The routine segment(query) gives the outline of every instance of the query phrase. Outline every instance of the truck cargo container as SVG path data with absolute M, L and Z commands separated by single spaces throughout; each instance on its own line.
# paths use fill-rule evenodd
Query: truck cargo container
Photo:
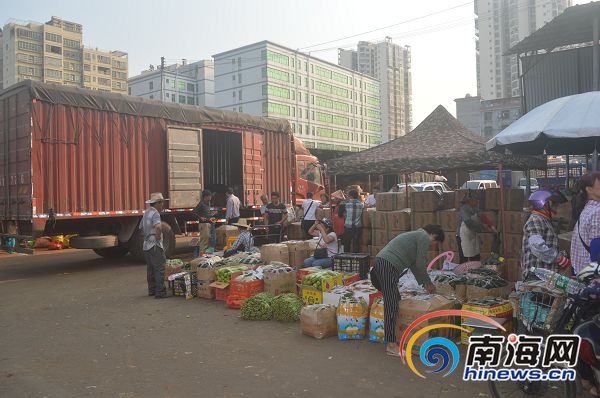
M 289 123 L 284 120 L 251 116 L 239 113 L 151 100 L 117 94 L 25 81 L 0 91 L 0 218 L 3 243 L 13 237 L 19 242 L 36 237 L 63 234 L 78 234 L 71 246 L 94 249 L 101 256 L 118 257 L 130 252 L 141 259 L 141 237 L 137 227 L 151 192 L 161 192 L 170 199 L 162 216 L 167 255 L 173 251 L 176 235 L 182 232 L 187 222 L 195 218 L 191 210 L 199 202 L 201 190 L 209 189 L 217 193 L 217 205 L 224 206 L 224 193 L 227 187 L 232 187 L 244 206 L 251 209 L 259 207 L 261 194 L 279 190 L 285 203 L 301 202 L 308 191 L 318 193 L 323 190 L 323 172 L 318 162 L 292 134 Z M 16 251 L 31 252 L 27 248 L 16 246 Z

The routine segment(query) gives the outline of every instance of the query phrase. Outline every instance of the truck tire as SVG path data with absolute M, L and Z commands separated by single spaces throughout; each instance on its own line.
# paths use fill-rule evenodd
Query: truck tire
M 129 251 L 130 250 L 126 247 L 121 245 L 113 247 L 107 248 L 93 249 L 95 253 L 102 257 L 111 259 L 120 258 L 126 255 Z
M 97 235 L 95 236 L 76 236 L 71 238 L 69 243 L 71 247 L 81 249 L 98 249 L 111 248 L 119 245 L 118 238 L 116 235 Z
M 128 248 L 131 255 L 136 261 L 143 262 L 145 261 L 143 250 L 143 238 L 140 230 L 136 228 L 128 243 Z M 166 258 L 170 258 L 173 254 L 176 244 L 176 240 L 175 235 L 170 225 L 165 222 L 161 222 L 161 226 L 163 237 L 163 244 Z

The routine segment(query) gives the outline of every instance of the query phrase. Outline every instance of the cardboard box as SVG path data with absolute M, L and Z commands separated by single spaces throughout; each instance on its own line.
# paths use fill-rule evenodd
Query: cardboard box
M 306 238 L 306 235 L 304 231 L 301 226 L 301 222 L 294 222 L 287 226 L 287 236 L 289 240 L 302 240 Z
M 436 212 L 413 212 L 413 217 L 414 221 L 413 223 L 412 230 L 416 230 L 425 226 L 429 224 L 437 224 L 436 217 Z
M 504 209 L 510 211 L 522 211 L 525 198 L 524 195 L 524 190 L 517 188 L 504 188 Z M 481 202 L 481 207 L 486 210 L 501 210 L 501 188 L 492 188 L 483 190 L 483 199 Z
M 361 253 L 365 253 L 370 254 L 371 250 L 371 245 L 369 244 L 363 244 L 365 243 L 361 240 L 360 244 L 359 249 Z
M 199 268 L 199 266 L 196 270 L 197 278 L 197 280 L 207 281 L 211 281 L 212 282 L 216 280 L 216 269 L 214 268 Z
M 508 233 L 506 239 L 506 253 L 504 253 L 506 257 L 520 257 L 522 250 L 523 238 L 523 234 L 512 234 Z
M 366 246 L 371 244 L 372 242 L 372 233 L 371 229 L 368 229 L 363 227 L 361 231 L 360 244 L 362 246 Z
M 438 212 L 438 222 L 439 224 L 445 232 L 451 232 L 455 234 L 457 230 L 459 214 L 457 210 L 453 209 L 447 210 L 442 210 Z
M 410 207 L 409 202 L 406 193 L 392 192 L 386 192 L 382 193 L 376 193 L 376 209 L 383 211 L 391 211 L 403 209 Z
M 233 237 L 237 237 L 239 234 L 238 228 L 234 226 L 230 225 L 223 225 L 216 228 L 217 248 L 223 248 L 227 243 L 228 238 Z
M 400 339 L 404 330 L 414 321 L 422 315 L 435 311 L 449 309 L 454 309 L 455 302 L 440 295 L 425 295 L 408 298 L 404 298 L 399 302 L 398 314 L 396 322 L 396 333 L 397 339 Z M 430 338 L 437 337 L 444 337 L 452 339 L 456 335 L 454 329 L 435 329 L 419 337 L 413 347 L 413 354 L 418 354 L 421 345 Z M 452 319 L 446 318 L 436 318 L 427 323 L 422 323 L 413 330 L 413 333 L 431 324 L 448 323 L 454 323 Z
M 415 211 L 424 212 L 428 212 L 440 210 L 453 208 L 455 203 L 455 192 L 445 192 L 441 195 L 435 191 L 423 191 L 421 192 L 411 192 L 411 199 L 412 207 Z
M 513 308 L 511 302 L 506 300 L 493 299 L 495 300 L 484 300 L 470 301 L 462 306 L 462 310 L 475 312 L 493 318 L 509 318 L 510 322 L 504 325 L 507 330 L 507 334 L 511 332 L 512 328 Z M 475 329 L 469 326 L 465 326 L 469 333 L 461 331 L 461 343 L 467 345 L 469 334 Z M 464 324 L 468 318 L 462 316 L 461 320 L 461 324 Z
M 275 273 L 265 272 L 264 275 L 264 291 L 270 293 L 274 295 L 278 295 L 284 293 L 295 293 L 296 289 L 296 272 L 282 273 Z
M 315 212 L 315 215 L 317 220 L 321 220 L 325 218 L 330 219 L 331 219 L 331 208 L 322 208 L 318 207 Z M 317 206 L 316 202 L 313 206 Z
M 303 307 L 301 311 L 300 321 L 301 325 L 302 333 L 315 338 L 320 339 L 328 337 L 332 337 L 337 335 L 337 317 L 335 308 L 332 307 L 315 309 L 314 307 Z
M 301 268 L 305 260 L 313 254 L 309 252 L 307 241 L 299 240 L 292 240 L 283 242 L 288 248 L 289 256 L 289 260 L 285 263 L 295 268 Z
M 411 213 L 405 209 L 400 211 L 396 211 L 388 212 L 384 213 L 386 218 L 386 226 L 389 231 L 395 231 L 399 232 L 404 231 L 409 231 L 411 228 Z
M 303 301 L 305 305 L 322 304 L 323 302 L 323 292 L 311 286 L 301 286 L 301 294 Z
M 496 298 L 499 297 L 504 298 L 508 298 L 511 292 L 511 286 L 506 286 L 497 288 L 487 289 L 482 288 L 471 285 L 467 285 L 467 290 L 466 294 L 469 301 L 487 298 L 492 297 Z
M 492 233 L 479 233 L 478 236 L 480 240 L 481 243 L 480 248 L 481 253 L 487 253 L 491 252 L 491 249 L 494 238 L 494 234 Z
M 215 297 L 215 289 L 211 287 L 210 288 L 210 284 L 214 282 L 212 281 L 198 280 L 197 283 L 197 296 L 200 298 L 214 299 Z
M 526 222 L 530 215 L 530 212 L 518 211 L 505 211 L 505 225 L 507 233 L 523 234 L 523 228 Z M 502 228 L 502 222 L 498 222 L 499 230 L 503 229 Z
M 372 257 L 376 257 L 379 252 L 386 246 L 384 245 L 372 245 L 371 248 L 371 255 Z
M 368 305 L 370 307 L 377 298 L 382 297 L 382 293 L 378 291 L 371 285 L 370 281 L 366 280 L 364 281 L 359 281 L 349 286 L 338 287 L 328 292 L 323 292 L 323 304 L 329 304 L 337 307 L 340 299 L 342 295 L 348 292 L 352 292 L 355 298 L 363 298 Z
M 372 245 L 380 246 L 384 246 L 389 242 L 389 238 L 388 231 L 384 230 L 372 230 Z
M 455 232 L 454 233 L 450 231 L 447 233 L 445 233 L 445 238 L 441 245 L 441 251 L 444 252 L 448 251 L 457 252 L 459 251 L 458 243 L 456 239 Z
M 268 244 L 261 246 L 260 250 L 261 254 L 261 258 L 264 262 L 268 264 L 272 261 L 276 261 L 288 264 L 289 260 L 289 250 L 287 245 L 282 243 L 275 243 L 273 244 Z
M 375 213 L 375 208 L 368 208 L 363 211 L 362 216 L 362 224 L 363 228 L 369 229 L 372 228 L 372 218 L 374 217 Z
M 506 261 L 498 266 L 499 270 L 500 270 L 499 274 L 506 280 L 510 282 L 517 282 L 522 280 L 522 271 L 519 259 L 513 258 L 509 258 L 504 260 Z
M 219 301 L 226 301 L 229 294 L 229 283 L 218 282 L 214 282 L 209 284 L 209 288 L 214 288 L 215 295 L 215 299 Z

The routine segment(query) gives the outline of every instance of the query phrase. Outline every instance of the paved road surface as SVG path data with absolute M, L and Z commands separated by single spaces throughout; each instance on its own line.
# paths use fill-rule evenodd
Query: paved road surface
M 318 340 L 300 334 L 299 323 L 285 324 L 275 322 L 245 322 L 238 317 L 239 311 L 227 309 L 223 303 L 201 299 L 186 300 L 178 297 L 158 301 L 146 296 L 145 269 L 128 258 L 118 261 L 103 259 L 88 251 L 71 251 L 30 256 L 0 256 L 0 397 L 223 397 L 399 397 L 422 398 L 489 397 L 486 384 L 461 382 L 457 372 L 447 378 L 418 379 L 396 358 L 385 356 L 382 345 L 366 342 L 342 342 L 334 338 Z

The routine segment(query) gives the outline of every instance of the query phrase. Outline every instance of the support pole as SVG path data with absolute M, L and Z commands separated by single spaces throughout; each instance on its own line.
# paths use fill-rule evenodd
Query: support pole
M 526 169 L 525 171 L 526 185 L 526 197 L 528 198 L 531 194 L 531 176 L 530 169 Z
M 507 233 L 505 215 L 505 204 L 504 187 L 503 178 L 500 178 L 500 196 L 501 204 L 500 202 L 501 212 L 501 217 L 502 239 L 502 247 L 503 251 L 502 255 L 506 258 Z M 503 166 L 501 162 L 498 169 L 499 173 L 502 177 L 503 170 Z
M 569 188 L 570 178 L 570 156 L 568 155 L 566 155 L 566 170 L 565 187 L 563 188 L 567 189 Z
M 372 193 L 372 187 L 371 178 L 371 174 L 368 174 L 368 192 L 371 193 Z
M 408 183 L 409 175 L 407 174 L 404 175 L 405 181 L 406 200 L 407 207 L 411 207 L 410 202 L 409 186 Z

